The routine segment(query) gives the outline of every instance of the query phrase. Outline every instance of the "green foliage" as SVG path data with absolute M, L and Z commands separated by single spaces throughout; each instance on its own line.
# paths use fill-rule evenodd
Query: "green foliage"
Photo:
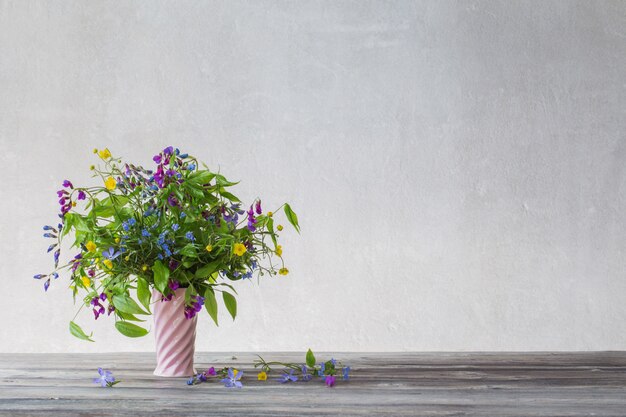
M 314 355 L 311 349 L 309 348 L 306 354 L 306 363 L 308 367 L 314 367 L 316 363 L 316 360 Z
M 216 293 L 221 292 L 225 308 L 234 319 L 237 313 L 236 289 L 231 284 L 248 281 L 253 277 L 271 277 L 288 274 L 278 240 L 282 226 L 275 230 L 276 212 L 263 212 L 259 199 L 245 206 L 232 190 L 237 183 L 229 180 L 220 172 L 213 172 L 194 158 L 168 147 L 155 157 L 156 166 L 148 169 L 112 157 L 107 149 L 98 151 L 101 165 L 91 167 L 98 184 L 94 186 L 64 185 L 62 201 L 62 229 L 49 234 L 56 240 L 55 247 L 61 248 L 64 237 L 73 237 L 73 250 L 66 265 L 55 264 L 54 272 L 69 271 L 72 294 L 77 301 L 82 300 L 78 294 L 83 293 L 82 306 L 92 310 L 96 316 L 112 317 L 120 333 L 136 338 L 147 333 L 145 329 L 132 323 L 142 321 L 138 316 L 149 314 L 153 288 L 166 298 L 173 296 L 173 288 L 185 288 L 185 305 L 190 308 L 204 296 L 205 309 L 214 322 L 218 324 L 218 304 Z M 299 234 L 300 230 L 297 216 L 289 204 L 283 204 L 284 215 Z M 69 331 L 78 338 L 92 341 L 72 320 Z M 59 258 L 60 248 L 53 253 Z

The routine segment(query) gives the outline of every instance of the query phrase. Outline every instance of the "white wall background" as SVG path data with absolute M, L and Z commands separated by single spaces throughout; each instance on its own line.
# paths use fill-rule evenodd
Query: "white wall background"
M 148 165 L 154 152 L 172 143 L 243 183 L 235 190 L 248 200 L 260 195 L 267 209 L 289 200 L 301 218 L 302 234 L 283 233 L 285 255 L 292 273 L 288 277 L 240 286 L 240 318 L 216 329 L 205 314 L 199 323 L 198 350 L 409 350 L 577 350 L 626 349 L 626 2 L 575 1 L 497 2 L 381 2 L 23 1 L 0 1 L 0 163 L 2 168 L 0 240 L 0 352 L 152 351 L 152 337 L 136 340 L 121 337 L 106 319 L 95 322 L 88 311 L 76 321 L 97 333 L 95 345 L 76 340 L 66 330 L 75 310 L 63 277 L 46 293 L 32 275 L 52 267 L 40 226 L 56 220 L 55 192 L 63 178 L 87 184 L 93 148 L 107 146 L 115 154 Z

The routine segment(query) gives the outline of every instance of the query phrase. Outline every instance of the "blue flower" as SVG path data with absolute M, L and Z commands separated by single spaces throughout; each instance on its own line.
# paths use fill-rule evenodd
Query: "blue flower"
M 349 366 L 345 366 L 342 371 L 343 375 L 343 380 L 349 380 L 349 373 L 351 369 Z
M 195 170 L 196 169 L 196 165 L 194 164 L 189 164 L 187 167 L 188 170 L 191 171 Z
M 147 237 L 151 236 L 149 231 L 148 230 L 144 228 L 142 231 L 142 236 Z
M 118 251 L 116 252 L 114 248 L 112 247 L 111 246 L 108 250 L 103 252 L 102 254 L 106 259 L 113 260 L 120 256 L 122 252 Z
M 98 368 L 99 377 L 93 379 L 93 383 L 101 385 L 101 387 L 110 387 L 114 385 L 115 381 L 115 379 L 110 371 L 103 370 L 102 368 Z
M 42 274 L 37 274 L 36 276 L 35 274 L 33 278 L 36 279 L 41 279 L 47 276 L 48 275 Z
M 195 236 L 194 238 L 193 232 L 190 231 L 185 234 L 185 238 L 186 238 L 191 241 L 195 241 Z
M 180 214 L 180 218 L 184 218 L 186 217 L 186 213 L 185 212 L 181 212 Z
M 333 366 L 336 366 L 336 362 L 337 363 L 335 359 L 333 358 L 332 357 L 330 361 Z
M 306 365 L 302 365 L 301 368 L 302 376 L 302 380 L 305 381 L 309 381 L 312 377 L 312 375 L 308 373 L 308 369 Z
M 240 380 L 243 375 L 243 371 L 238 371 L 236 375 L 234 373 L 233 368 L 229 368 L 228 371 L 228 376 L 220 381 L 221 382 L 228 388 L 242 388 L 242 384 Z
M 325 382 L 326 377 L 325 373 L 324 375 L 325 369 L 325 364 L 323 361 L 320 365 L 319 376 L 321 376 L 323 382 L 324 380 Z
M 128 221 L 128 222 L 130 226 L 134 226 L 136 223 L 136 222 L 135 218 L 130 218 Z
M 292 381 L 294 382 L 298 380 L 298 378 L 295 374 L 294 376 L 294 371 L 295 370 L 291 369 L 288 374 L 285 370 L 284 372 L 278 380 L 279 382 L 284 383 L 288 383 L 286 382 Z
M 176 223 L 172 225 L 171 229 L 174 231 L 175 231 L 179 230 L 180 226 Z

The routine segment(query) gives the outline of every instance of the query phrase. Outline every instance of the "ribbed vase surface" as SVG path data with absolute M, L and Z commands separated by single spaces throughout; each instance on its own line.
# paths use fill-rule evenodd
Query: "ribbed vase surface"
M 185 299 L 185 288 L 180 288 L 175 291 L 174 297 L 169 301 L 161 301 L 162 295 L 155 290 L 152 295 L 154 302 L 153 306 L 154 328 L 156 343 L 156 353 L 157 365 L 153 375 L 167 377 L 188 377 L 195 374 L 193 363 L 195 347 L 197 316 L 187 320 L 184 315 Z

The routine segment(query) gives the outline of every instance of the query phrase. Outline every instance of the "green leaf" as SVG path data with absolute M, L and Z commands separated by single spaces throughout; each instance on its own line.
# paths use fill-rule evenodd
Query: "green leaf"
M 114 305 L 116 309 L 124 313 L 133 314 L 141 314 L 145 315 L 149 314 L 142 309 L 132 298 L 125 294 L 123 295 L 117 295 L 113 296 L 112 300 Z
M 202 171 L 197 171 L 190 175 L 187 179 L 187 181 L 193 184 L 198 184 L 202 185 L 207 183 L 210 182 L 214 177 L 215 179 L 216 174 L 212 173 L 209 171 L 204 170 Z
M 142 277 L 137 277 L 137 297 L 140 302 L 149 313 L 150 310 L 151 293 L 150 291 L 148 282 Z
M 162 293 L 164 292 L 167 286 L 170 272 L 168 267 L 162 264 L 160 260 L 156 260 L 152 268 L 154 275 L 154 279 L 155 287 Z
M 188 244 L 181 249 L 180 249 L 179 253 L 186 256 L 191 257 L 197 258 L 198 257 L 197 252 L 193 244 Z
M 236 298 L 231 294 L 227 292 L 222 292 L 223 298 L 224 303 L 228 311 L 234 320 L 236 316 L 237 312 L 237 305 Z
M 218 327 L 218 317 L 217 315 L 218 311 L 218 307 L 215 295 L 213 289 L 209 287 L 205 292 L 205 307 L 208 313 Z
M 311 349 L 309 348 L 306 354 L 306 363 L 308 367 L 314 367 L 316 363 L 316 359 Z
M 84 333 L 85 332 L 81 329 L 82 328 L 72 321 L 70 321 L 69 326 L 70 333 L 74 336 L 80 339 L 85 340 L 92 342 L 94 342 L 95 341 L 91 339 L 91 337 L 93 333 L 88 336 Z
M 195 273 L 195 277 L 198 278 L 205 278 L 212 274 L 214 272 L 218 270 L 221 262 L 220 260 L 216 260 L 216 261 L 211 262 L 198 269 Z
M 147 330 L 141 327 L 131 323 L 124 321 L 116 321 L 115 326 L 119 332 L 128 337 L 140 337 L 144 336 L 148 334 Z
M 222 188 L 220 188 L 219 193 L 222 197 L 224 197 L 233 202 L 242 202 L 236 196 L 231 193 L 226 191 Z
M 235 185 L 239 183 L 240 182 L 231 182 L 226 179 L 223 175 L 219 174 L 216 175 L 216 180 L 217 184 L 223 187 L 226 187 Z
M 145 322 L 145 320 L 140 319 L 133 315 L 134 314 L 125 313 L 119 310 L 116 310 L 116 314 L 122 319 L 128 321 L 134 321 L 141 322 Z
M 268 217 L 267 224 L 267 228 L 270 234 L 272 240 L 274 244 L 274 248 L 276 249 L 277 245 L 276 235 L 275 234 L 273 226 L 273 218 Z
M 298 233 L 300 233 L 300 228 L 298 223 L 298 219 L 296 214 L 291 208 L 289 204 L 285 203 L 284 208 L 284 212 L 289 222 L 291 223 Z

